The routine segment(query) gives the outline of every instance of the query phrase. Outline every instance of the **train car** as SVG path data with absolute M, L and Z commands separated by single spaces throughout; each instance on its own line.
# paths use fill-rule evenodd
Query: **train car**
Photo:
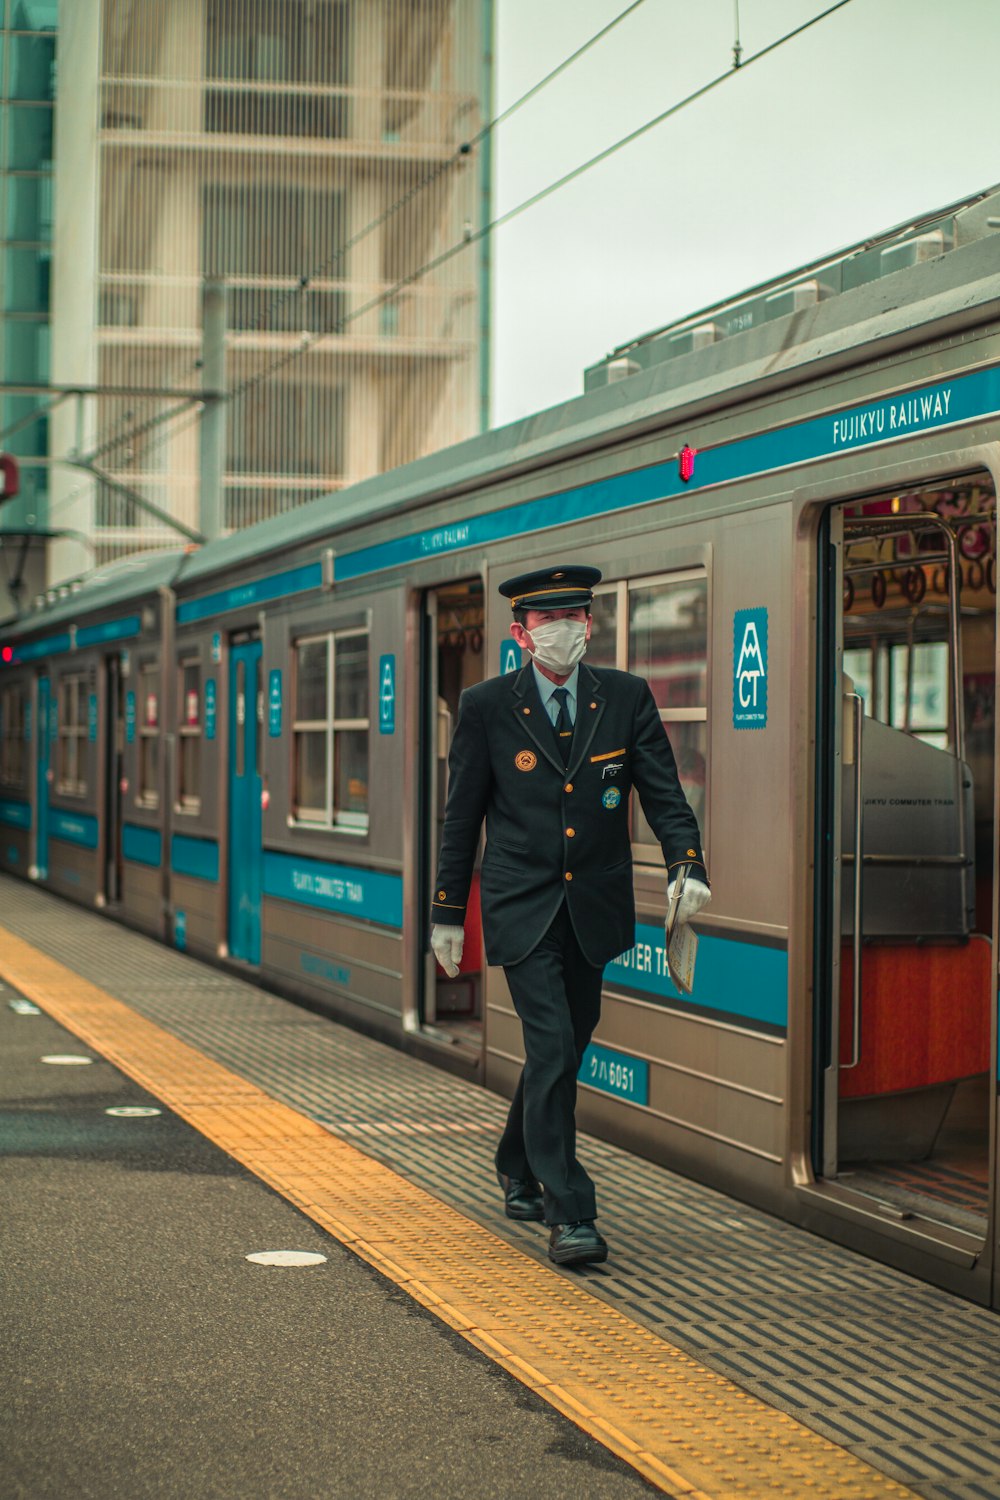
M 635 945 L 607 968 L 602 1022 L 580 1072 L 582 1126 L 978 1301 L 995 1305 L 997 1020 L 996 492 L 1000 460 L 1000 192 L 992 189 L 624 346 L 587 372 L 583 397 L 172 560 L 137 564 L 129 593 L 81 592 L 2 631 L 0 808 L 11 870 L 49 884 L 508 1095 L 521 1065 L 520 1033 L 502 972 L 484 966 L 474 888 L 461 974 L 447 981 L 430 955 L 427 915 L 446 789 L 448 745 L 461 691 L 487 674 L 520 669 L 500 580 L 558 557 L 601 567 L 589 660 L 647 676 L 705 840 L 714 900 L 695 923 L 700 945 L 691 995 L 673 987 L 662 947 L 666 873 L 638 801 L 631 811 L 638 921 Z M 77 817 L 91 857 L 49 858 L 57 817 Z M 86 776 L 52 775 L 51 747 L 75 736 Z
M 0 868 L 33 879 L 70 898 L 114 911 L 159 935 L 165 892 L 145 890 L 135 874 L 156 838 L 164 795 L 159 729 L 166 682 L 163 671 L 164 651 L 172 635 L 174 606 L 171 586 L 186 556 L 180 551 L 121 561 L 56 591 L 22 622 L 27 629 L 5 632 L 0 679 Z

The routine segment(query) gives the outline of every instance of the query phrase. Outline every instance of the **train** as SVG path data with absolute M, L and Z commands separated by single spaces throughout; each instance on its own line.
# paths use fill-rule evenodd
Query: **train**
M 474 881 L 461 972 L 447 979 L 429 951 L 429 904 L 447 787 L 447 750 L 464 688 L 523 664 L 497 584 L 511 574 L 565 560 L 601 568 L 588 661 L 646 676 L 703 834 L 714 898 L 695 923 L 699 950 L 691 993 L 674 986 L 664 952 L 665 868 L 638 801 L 630 811 L 637 921 L 635 945 L 606 968 L 602 1021 L 579 1071 L 580 1127 L 985 1306 L 997 1306 L 997 994 L 996 495 L 1000 474 L 1000 189 L 992 187 L 628 342 L 586 371 L 582 396 L 206 545 L 125 559 L 57 589 L 0 629 L 0 867 L 509 1097 L 524 1054 L 503 971 L 485 966 Z

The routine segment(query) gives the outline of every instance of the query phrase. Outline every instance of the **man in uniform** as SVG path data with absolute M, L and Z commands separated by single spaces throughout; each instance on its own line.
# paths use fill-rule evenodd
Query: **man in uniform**
M 512 636 L 532 659 L 519 671 L 483 681 L 463 692 L 449 760 L 450 781 L 432 911 L 432 949 L 448 975 L 459 972 L 466 906 L 483 819 L 488 837 L 481 872 L 482 919 L 488 963 L 503 966 L 522 1029 L 526 1059 L 495 1159 L 509 1218 L 544 1221 L 551 1227 L 549 1257 L 559 1265 L 605 1261 L 608 1246 L 593 1224 L 597 1214 L 594 1184 L 575 1156 L 576 1074 L 599 1017 L 604 965 L 634 944 L 635 917 L 628 808 L 632 786 L 661 845 L 672 885 L 686 866 L 688 873 L 675 920 L 687 921 L 710 899 L 698 827 L 681 788 L 673 755 L 648 683 L 634 674 L 580 665 L 591 633 L 592 589 L 602 576 L 596 567 L 568 565 L 515 576 L 499 586 L 513 609 Z

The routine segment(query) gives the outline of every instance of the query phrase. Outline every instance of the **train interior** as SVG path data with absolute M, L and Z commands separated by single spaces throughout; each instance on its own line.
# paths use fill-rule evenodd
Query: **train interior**
M 996 498 L 991 478 L 982 473 L 849 505 L 841 510 L 840 791 L 833 801 L 840 815 L 839 944 L 833 942 L 833 1037 L 839 1039 L 835 1114 L 827 1108 L 826 1172 L 905 1217 L 916 1215 L 970 1233 L 983 1234 L 989 1198 L 996 905 Z
M 429 591 L 425 598 L 424 622 L 425 640 L 424 665 L 426 733 L 421 737 L 427 756 L 424 772 L 427 841 L 426 887 L 429 891 L 437 866 L 448 786 L 448 756 L 461 693 L 487 675 L 484 657 L 485 624 L 482 579 L 472 578 Z M 480 1051 L 482 1035 L 484 961 L 479 902 L 478 860 L 467 907 L 464 950 L 458 976 L 449 979 L 428 951 L 424 978 L 422 1023 L 446 1034 L 451 1041 Z

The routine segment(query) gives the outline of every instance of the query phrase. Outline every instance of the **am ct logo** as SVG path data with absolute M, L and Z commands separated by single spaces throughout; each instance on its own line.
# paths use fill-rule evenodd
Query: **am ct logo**
M 733 674 L 733 726 L 737 729 L 762 729 L 767 725 L 768 643 L 768 613 L 766 607 L 736 611 L 734 617 Z

